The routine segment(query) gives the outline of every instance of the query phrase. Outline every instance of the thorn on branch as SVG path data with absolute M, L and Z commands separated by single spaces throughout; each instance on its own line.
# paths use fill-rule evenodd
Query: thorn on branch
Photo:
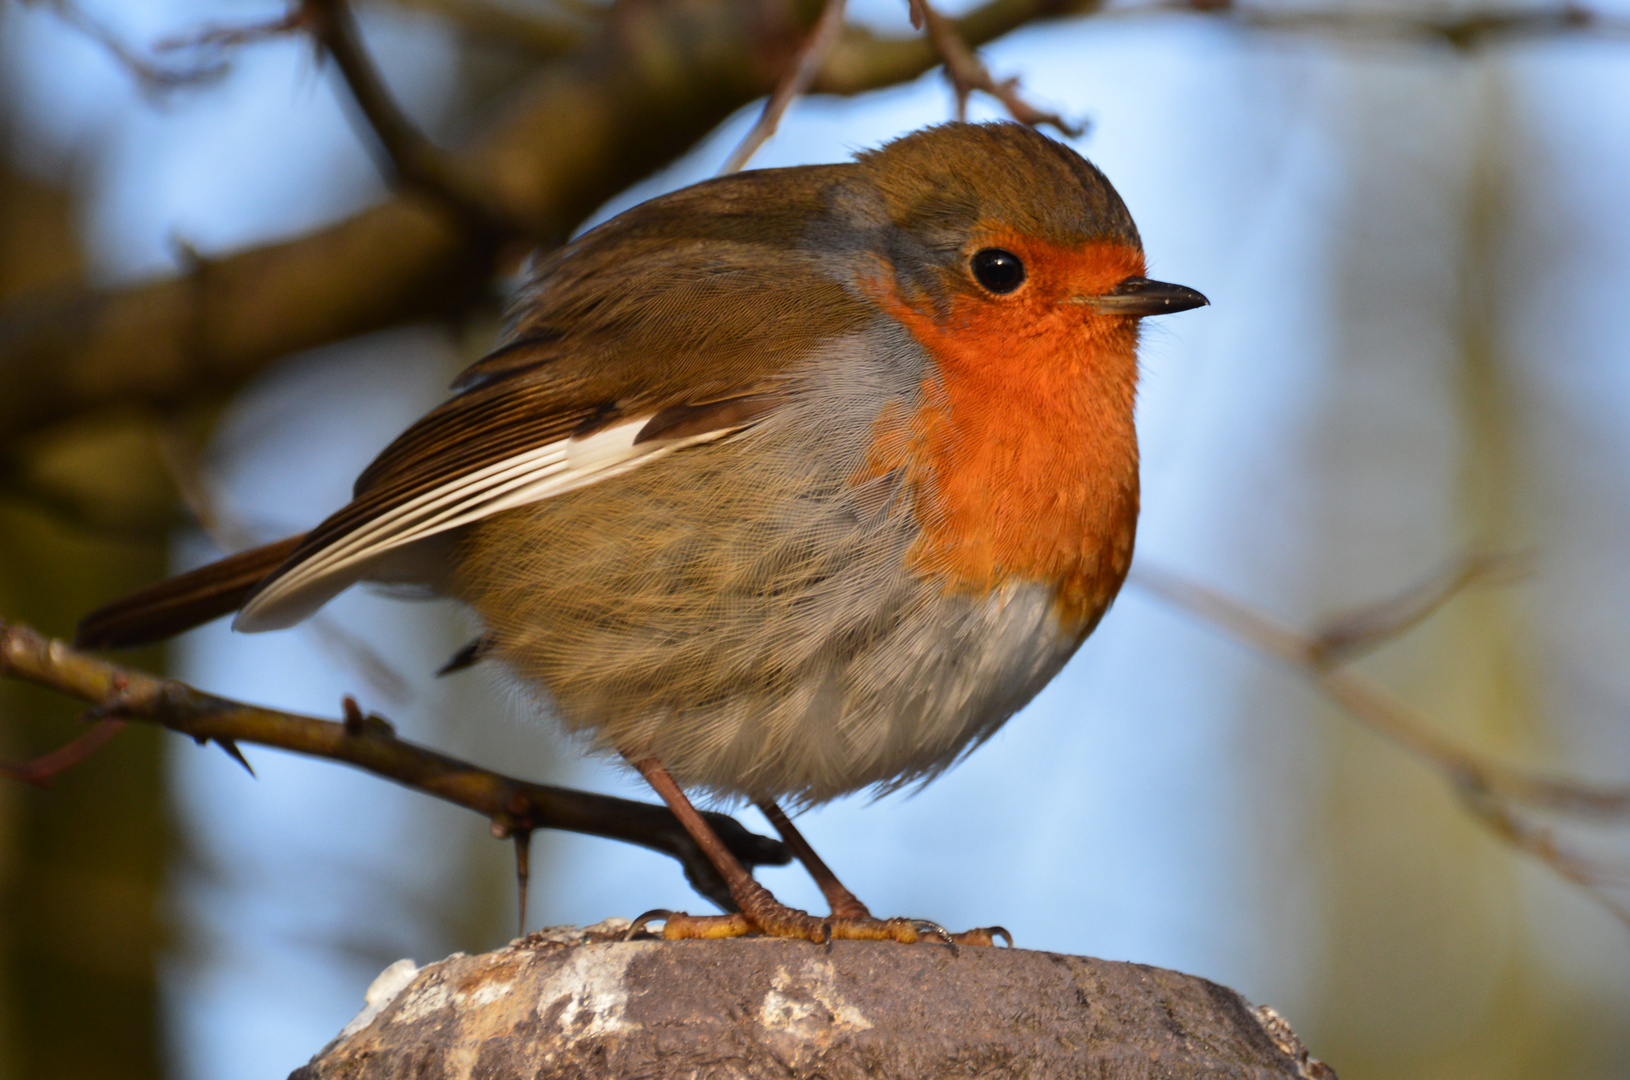
M 468 669 L 481 662 L 491 651 L 493 643 L 491 635 L 483 634 L 465 644 L 435 673 L 438 678 Z
M 175 680 L 164 680 L 114 665 L 0 617 L 0 675 L 42 685 L 105 709 L 117 705 L 126 719 L 152 722 L 203 743 L 216 740 L 231 753 L 239 740 L 343 763 L 472 810 L 490 819 L 494 835 L 505 839 L 521 829 L 556 828 L 640 845 L 678 859 L 704 896 L 728 899 L 728 889 L 668 808 L 516 779 L 399 739 L 351 738 L 344 723 L 252 706 L 204 693 Z M 750 832 L 725 814 L 706 813 L 717 834 L 745 865 L 785 864 L 793 857 L 781 842 Z M 378 725 L 363 716 L 369 731 Z
M 366 720 L 364 714 L 355 698 L 346 694 L 342 699 L 343 724 L 346 734 L 353 737 L 358 737 L 364 734 L 366 729 Z
M 181 276 L 196 280 L 201 279 L 208 269 L 209 260 L 196 245 L 178 232 L 172 231 L 168 237 L 168 244 Z
M 376 713 L 364 713 L 355 698 L 346 694 L 342 699 L 343 725 L 346 735 L 353 738 L 374 737 L 395 739 L 396 731 L 393 724 L 385 718 Z
M 216 737 L 214 740 L 222 749 L 231 758 L 244 768 L 252 778 L 259 779 L 234 739 L 225 737 Z
M 1058 114 L 1044 111 L 1030 104 L 1021 95 L 1017 76 L 997 81 L 984 63 L 962 37 L 954 21 L 941 14 L 925 0 L 908 0 L 913 26 L 925 31 L 943 63 L 946 76 L 952 85 L 957 101 L 956 118 L 960 121 L 966 120 L 968 99 L 974 91 L 981 91 L 999 100 L 1014 120 L 1032 127 L 1049 124 L 1067 137 L 1078 137 L 1085 133 L 1087 125 L 1071 123 Z

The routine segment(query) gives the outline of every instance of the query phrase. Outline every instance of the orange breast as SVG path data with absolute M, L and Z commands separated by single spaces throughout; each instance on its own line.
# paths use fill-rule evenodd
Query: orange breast
M 978 246 L 1000 246 L 1021 255 L 1028 272 L 1024 287 L 1007 297 L 960 293 L 948 312 L 936 312 L 926 298 L 901 295 L 891 273 L 877 279 L 873 297 L 931 353 L 936 368 L 923 384 L 924 403 L 913 415 L 890 411 L 878 420 L 867 473 L 905 469 L 924 532 L 911 554 L 915 570 L 943 581 L 949 590 L 982 595 L 1014 582 L 1053 584 L 1056 589 L 1056 612 L 1064 628 L 1085 634 L 1112 600 L 1130 564 L 1138 503 L 1138 461 L 1134 425 L 1137 329 L 1135 319 L 1098 315 L 1067 298 L 1101 293 L 1126 277 L 1144 272 L 1141 252 L 1115 243 L 1067 248 L 994 232 Z

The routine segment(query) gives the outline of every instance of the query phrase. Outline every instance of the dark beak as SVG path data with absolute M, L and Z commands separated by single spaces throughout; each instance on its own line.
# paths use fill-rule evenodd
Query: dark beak
M 1141 317 L 1174 313 L 1209 305 L 1208 299 L 1198 291 L 1181 285 L 1151 280 L 1140 277 L 1131 277 L 1123 281 L 1108 293 L 1092 296 L 1075 298 L 1074 302 L 1084 305 L 1097 313 Z

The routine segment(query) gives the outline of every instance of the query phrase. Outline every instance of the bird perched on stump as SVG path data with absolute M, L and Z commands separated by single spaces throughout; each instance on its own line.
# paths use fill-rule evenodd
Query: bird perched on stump
M 952 123 L 910 134 L 847 163 L 754 171 L 711 180 L 638 205 L 536 262 L 499 346 L 455 381 L 454 396 L 404 432 L 358 477 L 351 502 L 306 534 L 228 558 L 103 608 L 81 623 L 79 643 L 100 648 L 148 643 L 236 610 L 235 629 L 260 632 L 295 625 L 354 582 L 411 582 L 467 603 L 484 631 L 454 662 L 496 661 L 594 749 L 623 757 L 652 783 L 721 872 L 741 911 L 721 916 L 667 915 L 666 936 L 769 935 L 916 940 L 930 923 L 874 918 L 802 841 L 781 809 L 931 779 L 995 731 L 1061 669 L 1112 603 L 1131 562 L 1140 495 L 1134 414 L 1139 319 L 1206 304 L 1197 291 L 1147 279 L 1141 241 L 1126 207 L 1101 172 L 1073 151 L 1021 125 Z M 757 802 L 822 886 L 833 914 L 816 917 L 781 905 L 743 869 L 685 797 L 684 788 Z

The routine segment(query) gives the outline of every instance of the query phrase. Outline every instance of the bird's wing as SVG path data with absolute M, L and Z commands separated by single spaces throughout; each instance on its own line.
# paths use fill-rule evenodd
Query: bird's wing
M 741 431 L 786 400 L 786 373 L 823 342 L 857 329 L 875 316 L 799 245 L 799 232 L 820 209 L 821 172 L 796 177 L 809 194 L 802 211 L 765 219 L 750 174 L 643 205 L 560 250 L 538 269 L 507 342 L 459 377 L 455 396 L 401 434 L 357 480 L 353 501 L 310 532 L 243 605 L 234 626 L 251 632 L 293 625 L 362 576 L 385 555 L 486 517 L 614 477 L 671 453 Z
M 733 434 L 771 411 L 783 398 L 771 390 L 697 404 L 681 404 L 630 416 L 562 413 L 543 418 L 509 415 L 508 409 L 463 420 L 433 413 L 403 436 L 420 444 L 392 460 L 374 485 L 362 489 L 351 503 L 313 530 L 243 606 L 233 626 L 246 631 L 273 629 L 297 623 L 363 575 L 369 565 L 385 554 L 510 509 L 536 502 L 624 473 L 680 449 Z

